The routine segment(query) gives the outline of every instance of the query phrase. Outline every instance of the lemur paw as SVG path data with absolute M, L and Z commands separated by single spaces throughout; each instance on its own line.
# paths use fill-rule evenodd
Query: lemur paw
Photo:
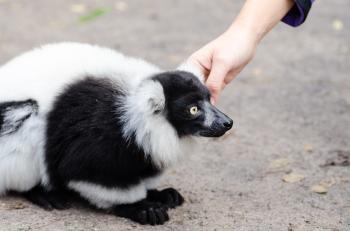
M 164 206 L 159 203 L 151 203 L 149 204 L 141 207 L 135 212 L 133 220 L 140 223 L 141 224 L 160 225 L 165 223 L 165 222 L 169 220 L 169 218 L 168 214 L 166 210 L 167 210 Z
M 133 204 L 129 204 L 116 206 L 114 210 L 115 215 L 123 217 L 128 218 L 143 225 L 149 224 L 150 225 L 161 225 L 165 223 L 165 222 L 169 220 L 169 217 L 167 211 L 167 207 L 166 207 L 160 203 L 153 202 L 149 202 L 145 200 Z
M 48 192 L 40 186 L 37 186 L 27 192 L 23 193 L 23 196 L 28 200 L 42 208 L 46 210 L 51 210 L 56 209 L 61 210 L 68 209 L 70 206 L 63 194 L 56 192 Z
M 47 196 L 47 199 L 54 209 L 61 210 L 69 209 L 71 206 L 67 198 L 64 194 L 65 193 L 59 192 L 49 192 Z
M 149 201 L 154 201 L 159 202 L 165 205 L 170 208 L 174 208 L 183 204 L 184 203 L 184 199 L 183 197 L 176 189 L 172 188 L 167 188 L 165 189 L 160 191 L 156 190 L 149 190 L 148 192 L 147 199 L 151 200 Z

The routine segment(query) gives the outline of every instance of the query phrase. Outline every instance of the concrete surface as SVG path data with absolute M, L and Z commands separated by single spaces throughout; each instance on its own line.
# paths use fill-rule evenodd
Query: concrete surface
M 306 24 L 299 28 L 291 28 L 281 23 L 262 43 L 254 60 L 234 82 L 229 86 L 221 97 L 219 107 L 233 117 L 236 123 L 233 132 L 220 139 L 200 142 L 198 150 L 185 158 L 182 164 L 176 168 L 169 170 L 163 181 L 163 186 L 173 186 L 179 189 L 188 200 L 184 206 L 170 212 L 171 221 L 161 227 L 140 226 L 127 220 L 78 208 L 62 211 L 46 212 L 22 200 L 8 197 L 0 198 L 0 230 L 211 230 L 350 230 L 350 169 L 348 165 L 350 160 L 350 25 L 350 0 L 317 0 Z M 58 1 L 0 0 L 0 59 L 1 63 L 22 52 L 40 44 L 65 40 L 95 43 L 115 48 L 127 54 L 144 58 L 165 68 L 173 68 L 195 50 L 222 32 L 230 23 L 243 1 L 218 0 L 214 1 L 187 0 L 128 0 L 123 2 L 114 0 Z M 110 9 L 105 15 L 84 23 L 79 22 L 79 17 L 100 6 Z M 282 178 L 288 173 L 300 175 L 305 178 L 293 183 L 284 182 Z M 311 187 L 320 184 L 329 191 L 324 195 L 313 192 Z

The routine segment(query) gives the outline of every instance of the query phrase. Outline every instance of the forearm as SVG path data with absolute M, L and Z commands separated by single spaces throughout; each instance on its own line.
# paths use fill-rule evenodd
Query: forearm
M 227 31 L 227 33 L 245 33 L 249 34 L 249 38 L 255 43 L 259 43 L 262 38 L 284 17 L 294 4 L 294 0 L 246 0 L 246 1 L 238 16 L 236 18 L 230 27 Z

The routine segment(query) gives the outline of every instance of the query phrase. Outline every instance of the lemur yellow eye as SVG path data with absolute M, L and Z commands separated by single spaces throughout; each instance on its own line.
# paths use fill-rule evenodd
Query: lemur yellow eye
M 192 115 L 196 115 L 198 111 L 198 110 L 197 106 L 192 106 L 190 109 L 191 116 Z

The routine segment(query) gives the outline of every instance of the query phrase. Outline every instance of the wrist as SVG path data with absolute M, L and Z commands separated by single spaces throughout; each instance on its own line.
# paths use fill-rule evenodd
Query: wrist
M 259 30 L 253 26 L 246 24 L 248 23 L 243 23 L 236 21 L 229 27 L 229 29 L 225 32 L 228 34 L 233 36 L 237 36 L 238 35 L 243 38 L 247 40 L 247 41 L 255 46 L 257 46 L 260 42 L 263 37 L 263 32 L 260 30 Z
M 245 42 L 245 44 L 248 44 L 254 51 L 260 42 L 262 38 L 262 37 L 261 33 L 249 26 L 244 24 L 239 23 L 235 21 L 230 27 L 224 34 L 225 35 L 232 38 L 237 40 L 238 39 Z

